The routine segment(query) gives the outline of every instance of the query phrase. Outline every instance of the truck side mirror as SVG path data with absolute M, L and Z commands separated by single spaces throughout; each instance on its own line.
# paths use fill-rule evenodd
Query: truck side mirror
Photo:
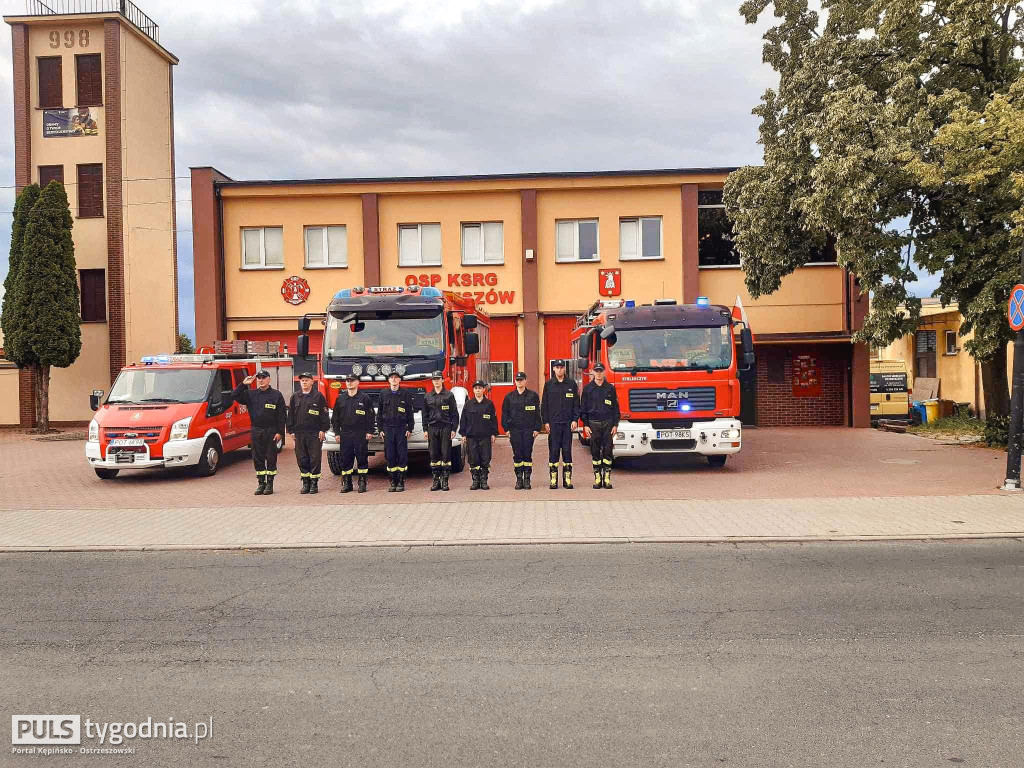
M 480 344 L 479 335 L 473 332 L 465 333 L 464 342 L 464 348 L 466 355 L 474 355 L 479 353 L 480 349 Z
M 756 357 L 754 349 L 752 333 L 749 328 L 741 328 L 741 346 L 743 353 L 743 360 L 746 371 L 748 370 L 756 363 Z
M 304 333 L 299 335 L 297 339 L 296 352 L 297 356 L 303 359 L 307 359 L 309 351 L 309 336 Z
M 472 330 L 478 327 L 478 317 L 475 315 L 471 315 L 467 314 L 463 316 L 463 327 L 467 330 Z
M 305 316 L 298 319 L 298 330 L 304 333 L 310 331 L 311 319 Z
M 100 399 L 104 394 L 104 390 L 93 390 L 90 395 L 90 407 L 92 411 L 97 411 L 99 407 L 99 403 Z
M 577 367 L 581 370 L 586 370 L 589 364 L 589 358 L 585 357 L 578 357 L 577 360 Z

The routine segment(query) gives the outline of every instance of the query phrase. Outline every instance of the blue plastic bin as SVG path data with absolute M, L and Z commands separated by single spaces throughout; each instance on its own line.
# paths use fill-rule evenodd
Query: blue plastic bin
M 924 424 L 928 422 L 927 415 L 927 410 L 923 402 L 918 400 L 916 400 L 911 402 L 911 410 L 917 414 L 917 419 L 912 414 L 912 420 L 915 421 L 920 420 L 920 423 Z

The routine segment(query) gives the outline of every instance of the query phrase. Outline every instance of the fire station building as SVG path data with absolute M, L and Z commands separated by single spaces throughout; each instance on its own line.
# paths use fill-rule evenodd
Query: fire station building
M 208 166 L 191 169 L 197 344 L 206 345 L 217 339 L 277 340 L 295 349 L 298 317 L 324 312 L 334 292 L 346 287 L 382 285 L 428 285 L 473 296 L 490 316 L 489 354 L 492 395 L 499 403 L 520 369 L 527 372 L 537 390 L 550 371 L 550 359 L 570 356 L 569 337 L 577 316 L 602 297 L 619 297 L 646 304 L 665 297 L 692 304 L 699 295 L 730 307 L 741 298 L 756 338 L 757 366 L 744 378 L 744 422 L 765 426 L 808 425 L 869 426 L 868 347 L 850 341 L 868 309 L 851 276 L 833 261 L 807 265 L 785 279 L 779 291 L 755 301 L 746 293 L 740 260 L 729 239 L 731 230 L 722 202 L 722 187 L 730 168 L 418 177 L 236 181 Z M 310 350 L 319 353 L 323 330 L 314 322 Z

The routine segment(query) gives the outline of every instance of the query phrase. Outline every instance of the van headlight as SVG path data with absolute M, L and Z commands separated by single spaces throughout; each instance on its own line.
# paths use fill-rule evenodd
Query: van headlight
M 721 439 L 738 439 L 740 436 L 740 429 L 726 429 L 721 431 Z
M 169 440 L 183 440 L 187 439 L 190 425 L 192 417 L 187 417 L 173 423 L 170 430 Z
M 99 442 L 99 427 L 98 423 L 95 419 L 90 422 L 88 430 L 88 442 Z

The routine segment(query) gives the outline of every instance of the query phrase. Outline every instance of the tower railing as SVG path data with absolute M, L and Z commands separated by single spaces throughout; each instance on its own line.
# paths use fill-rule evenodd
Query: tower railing
M 104 13 L 119 13 L 155 42 L 159 43 L 159 26 L 130 0 L 26 0 L 27 15 L 36 16 Z

